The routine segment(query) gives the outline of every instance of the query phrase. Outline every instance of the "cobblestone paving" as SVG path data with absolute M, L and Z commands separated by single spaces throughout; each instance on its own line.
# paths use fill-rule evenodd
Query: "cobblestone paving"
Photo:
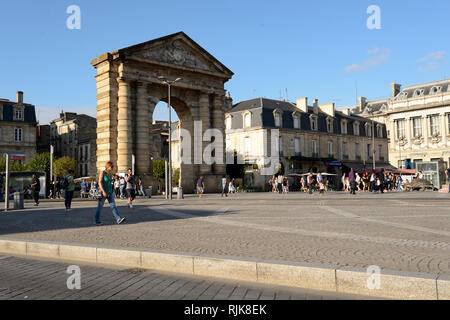
M 0 256 L 0 300 L 341 300 L 368 299 L 367 297 L 309 290 L 302 290 L 283 287 L 272 287 L 236 281 L 226 281 L 219 279 L 155 272 L 148 270 L 130 269 L 107 266 L 95 266 L 87 264 L 79 264 L 81 279 L 81 288 L 69 290 L 67 286 L 67 280 L 74 274 L 65 272 L 74 263 L 66 262 L 34 259 L 6 256 Z
M 20 212 L 0 213 L 0 237 L 33 240 L 41 240 L 157 250 L 195 254 L 218 255 L 269 260 L 306 262 L 332 265 L 365 267 L 376 264 L 383 269 L 417 272 L 450 274 L 450 195 L 432 192 L 375 194 L 361 193 L 354 196 L 341 193 L 329 193 L 322 197 L 296 193 L 281 195 L 269 193 L 253 193 L 233 195 L 227 198 L 216 195 L 206 195 L 202 199 L 192 196 L 170 202 L 161 198 L 137 199 L 134 209 L 129 209 L 124 201 L 118 201 L 120 213 L 127 219 L 124 225 L 115 225 L 109 206 L 105 206 L 102 212 L 103 226 L 93 226 L 93 218 L 96 203 L 86 201 L 73 203 L 73 211 L 65 214 L 63 202 L 42 202 L 40 207 L 34 208 L 27 202 L 27 209 Z

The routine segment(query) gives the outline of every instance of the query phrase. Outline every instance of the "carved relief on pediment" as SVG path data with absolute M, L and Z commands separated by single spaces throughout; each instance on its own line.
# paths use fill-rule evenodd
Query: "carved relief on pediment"
M 136 54 L 136 56 L 143 58 L 170 64 L 208 71 L 215 71 L 208 64 L 204 62 L 192 52 L 192 49 L 188 49 L 188 46 L 183 44 L 183 40 L 176 40 L 159 47 L 155 48 L 151 48 L 145 51 L 142 51 Z

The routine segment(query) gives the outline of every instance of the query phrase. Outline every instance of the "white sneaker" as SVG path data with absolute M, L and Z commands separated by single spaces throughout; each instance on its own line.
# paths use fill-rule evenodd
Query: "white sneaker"
M 129 207 L 130 208 L 132 209 L 133 207 L 134 206 L 130 204 Z

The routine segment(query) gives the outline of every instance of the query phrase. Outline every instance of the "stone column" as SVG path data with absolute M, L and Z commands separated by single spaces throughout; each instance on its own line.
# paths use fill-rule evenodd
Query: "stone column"
M 203 136 L 206 130 L 210 129 L 211 123 L 210 114 L 211 112 L 209 102 L 209 94 L 202 92 L 199 98 L 199 118 L 194 120 L 201 121 L 202 127 L 202 137 L 196 137 L 197 139 L 201 139 L 202 143 L 201 142 L 202 148 L 201 152 L 202 154 L 202 162 L 200 165 L 200 174 L 211 174 L 211 165 L 205 164 L 203 157 L 203 153 L 207 145 L 211 143 L 210 141 L 203 141 Z
M 117 141 L 118 145 L 117 152 L 117 173 L 125 173 L 128 168 L 131 168 L 132 162 L 132 130 L 131 126 L 132 124 L 131 113 L 132 109 L 131 102 L 131 86 L 129 82 L 122 78 L 118 80 L 119 88 L 118 99 L 118 123 L 117 127 L 118 135 Z
M 150 173 L 150 146 L 151 142 L 150 137 L 150 132 L 149 121 L 148 121 L 150 109 L 148 103 L 148 97 L 146 84 L 142 83 L 138 83 L 137 92 L 136 123 L 135 121 L 136 129 L 136 171 L 137 175 L 142 175 Z
M 426 116 L 422 116 L 423 122 L 423 132 L 425 148 L 428 148 L 428 117 Z
M 222 175 L 226 174 L 225 151 L 226 142 L 225 131 L 225 117 L 224 106 L 225 94 L 222 95 L 216 94 L 214 96 L 213 105 L 212 118 L 213 128 L 220 130 L 222 134 L 222 138 L 220 142 L 222 150 L 222 155 L 221 160 L 222 164 L 214 164 L 214 170 L 216 174 Z M 217 155 L 217 149 L 216 151 L 216 157 Z
M 441 119 L 441 128 L 440 132 L 442 136 L 442 141 L 445 147 L 447 144 L 446 121 L 445 113 L 441 113 L 440 115 Z

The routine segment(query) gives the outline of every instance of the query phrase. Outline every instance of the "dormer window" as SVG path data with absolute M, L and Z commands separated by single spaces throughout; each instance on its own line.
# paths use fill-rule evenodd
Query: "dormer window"
M 326 128 L 328 133 L 332 133 L 333 131 L 333 118 L 329 116 L 326 119 Z
M 341 134 L 347 134 L 347 120 L 342 120 L 341 123 Z
M 366 123 L 365 125 L 366 131 L 366 136 L 371 137 L 372 135 L 372 125 L 370 123 Z
M 316 131 L 318 130 L 318 121 L 317 116 L 312 114 L 311 116 L 310 114 L 310 120 L 311 130 Z
M 232 127 L 232 119 L 231 115 L 226 115 L 225 122 L 226 130 L 230 130 Z
M 282 125 L 282 111 L 278 109 L 276 109 L 275 111 L 274 109 L 273 116 L 274 114 L 274 119 L 275 127 L 281 127 Z
M 359 136 L 360 134 L 360 132 L 359 127 L 360 123 L 356 121 L 356 122 L 353 123 L 353 131 L 354 135 Z
M 245 111 L 243 114 L 243 126 L 244 128 L 248 128 L 251 127 L 251 112 L 249 111 Z
M 15 107 L 14 108 L 14 120 L 15 120 L 23 121 L 24 119 L 24 115 L 23 117 L 24 112 L 23 107 L 17 106 Z
M 299 129 L 300 127 L 300 115 L 298 113 L 294 112 L 293 115 L 293 126 L 295 129 Z
M 377 125 L 377 136 L 378 138 L 382 138 L 383 134 L 382 133 L 382 127 L 381 125 Z
M 415 97 L 419 97 L 423 95 L 424 91 L 424 89 L 417 89 L 416 91 L 415 89 L 414 96 Z
M 435 86 L 431 88 L 430 93 L 431 94 L 437 94 L 441 92 L 442 88 L 441 86 Z

